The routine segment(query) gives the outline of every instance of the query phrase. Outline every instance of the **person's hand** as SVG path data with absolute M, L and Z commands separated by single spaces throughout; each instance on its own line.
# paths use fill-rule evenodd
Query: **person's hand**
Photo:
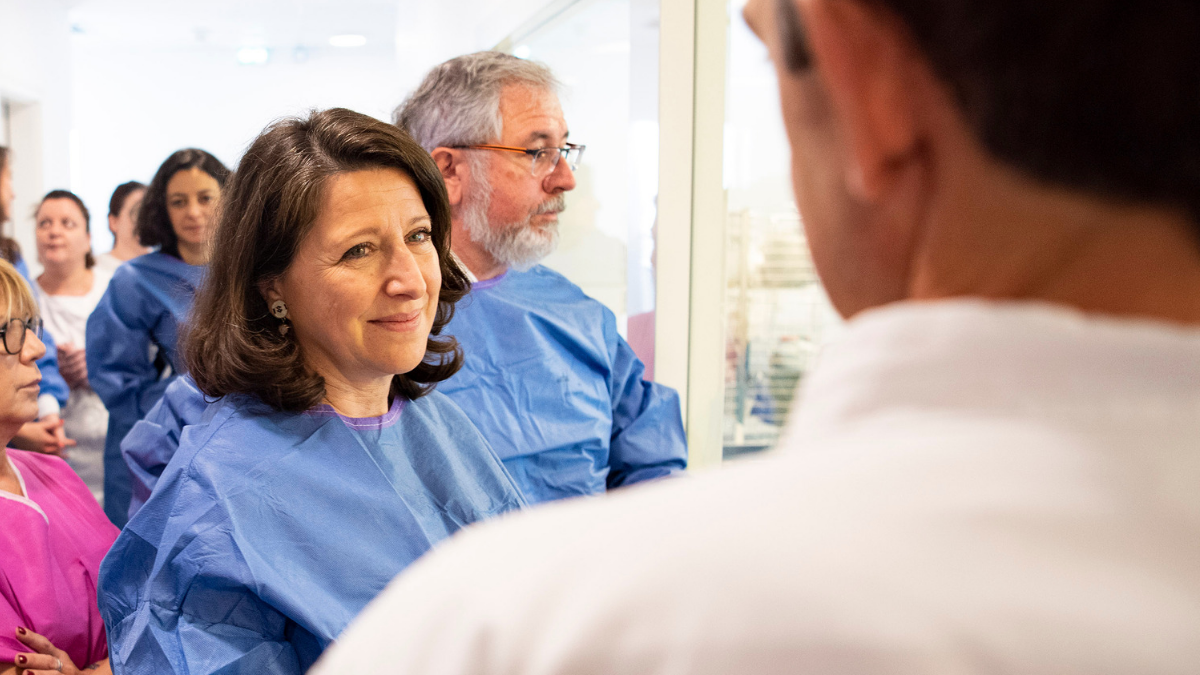
M 88 378 L 86 358 L 86 350 L 82 347 L 77 347 L 70 343 L 66 343 L 57 345 L 58 360 L 60 373 L 70 388 L 74 389 L 88 385 Z
M 81 675 L 81 671 L 76 666 L 67 653 L 58 649 L 45 637 L 19 626 L 15 632 L 18 640 L 34 651 L 16 654 L 14 662 L 18 675 Z M 84 675 L 91 675 L 98 672 L 97 670 L 87 670 Z
M 76 445 L 76 441 L 67 438 L 63 427 L 64 423 L 58 415 L 49 415 L 36 421 L 24 424 L 8 445 L 19 449 L 60 456 L 66 448 Z

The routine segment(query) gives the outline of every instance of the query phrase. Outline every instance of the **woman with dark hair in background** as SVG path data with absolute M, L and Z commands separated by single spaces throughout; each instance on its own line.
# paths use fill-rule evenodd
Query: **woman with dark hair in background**
M 470 283 L 450 254 L 450 210 L 441 176 L 431 157 L 403 131 L 365 115 L 337 108 L 269 127 L 247 150 L 224 198 L 209 271 L 183 342 L 190 376 L 213 402 L 200 423 L 188 427 L 145 506 L 131 519 L 101 568 L 99 601 L 117 670 L 123 673 L 302 673 L 392 577 L 429 549 L 467 524 L 522 506 L 524 500 L 505 468 L 461 409 L 433 388 L 459 369 L 463 357 L 453 337 L 438 337 Z
M 96 257 L 96 268 L 107 271 L 111 275 L 119 265 L 131 259 L 148 253 L 150 248 L 142 245 L 138 239 L 136 231 L 136 215 L 140 208 L 145 193 L 146 185 L 136 181 L 130 181 L 117 186 L 110 199 L 108 216 L 109 228 L 114 237 L 114 244 L 110 251 Z
M 45 353 L 37 362 L 42 378 L 38 403 L 38 416 L 36 420 L 26 423 L 9 442 L 10 446 L 33 451 L 51 454 L 60 454 L 75 443 L 64 434 L 61 408 L 67 404 L 70 390 L 59 369 L 56 346 L 51 336 L 45 336 Z M 13 188 L 13 178 L 9 149 L 0 145 L 0 227 L 9 221 L 15 196 Z M 0 231 L 0 257 L 13 265 L 32 289 L 33 284 L 17 242 Z
M 46 331 L 53 335 L 58 345 L 61 373 L 71 389 L 69 401 L 62 413 L 65 433 L 77 443 L 66 455 L 67 462 L 82 478 L 99 502 L 103 503 L 104 464 L 103 454 L 109 416 L 103 403 L 89 385 L 85 356 L 85 329 L 88 318 L 98 303 L 111 278 L 111 274 L 96 267 L 91 248 L 89 211 L 75 193 L 56 189 L 44 197 L 35 214 L 37 253 L 44 270 L 34 286 L 35 296 L 41 309 Z
M 117 269 L 107 290 L 87 323 L 87 362 L 91 386 L 107 406 L 110 416 L 104 456 L 105 474 L 105 511 L 114 523 L 122 527 L 127 519 L 131 491 L 129 471 L 120 453 L 120 443 L 133 425 L 157 402 L 168 385 L 184 368 L 176 347 L 178 326 L 187 317 L 209 257 L 209 238 L 222 188 L 230 172 L 217 158 L 201 149 L 183 149 L 172 154 L 157 171 L 144 196 L 137 219 L 137 231 L 140 243 L 160 250 L 134 259 Z

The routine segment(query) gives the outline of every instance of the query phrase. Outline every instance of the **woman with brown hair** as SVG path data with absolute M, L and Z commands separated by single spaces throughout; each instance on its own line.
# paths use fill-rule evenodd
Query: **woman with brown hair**
M 103 403 L 88 383 L 84 346 L 86 322 L 108 286 L 112 274 L 97 267 L 91 249 L 89 212 L 82 199 L 70 191 L 54 189 L 44 197 L 35 214 L 37 254 L 44 271 L 36 280 L 34 291 L 48 331 L 58 343 L 60 370 L 71 389 L 70 399 L 62 412 L 65 431 L 77 445 L 66 453 L 66 460 L 85 482 L 97 500 L 103 503 L 104 466 L 103 455 L 108 423 L 108 413 Z
M 453 337 L 438 336 L 470 282 L 449 254 L 450 213 L 443 181 L 430 156 L 398 128 L 342 108 L 278 122 L 249 147 L 226 193 L 205 286 L 199 295 L 183 346 L 190 375 L 212 403 L 200 423 L 186 428 L 174 456 L 144 507 L 130 521 L 102 567 L 100 604 L 120 673 L 302 672 L 392 577 L 435 544 L 471 522 L 521 507 L 524 500 L 502 465 L 462 410 L 432 388 L 460 368 L 462 356 Z
M 147 413 L 183 369 L 182 359 L 176 348 L 178 328 L 188 314 L 209 257 L 209 242 L 224 184 L 230 172 L 216 157 L 205 151 L 193 148 L 176 151 L 163 162 L 146 190 L 137 216 L 137 233 L 141 244 L 159 250 L 135 258 L 117 269 L 107 291 L 88 320 L 86 354 L 91 386 L 104 402 L 110 415 L 104 455 L 104 507 L 111 520 L 120 527 L 126 523 L 131 493 L 131 475 L 121 456 L 120 444 L 133 425 Z

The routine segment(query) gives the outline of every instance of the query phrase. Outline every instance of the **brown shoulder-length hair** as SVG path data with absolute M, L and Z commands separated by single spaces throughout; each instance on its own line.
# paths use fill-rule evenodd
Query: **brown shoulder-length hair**
M 306 367 L 300 346 L 294 338 L 282 335 L 260 289 L 284 274 L 318 217 L 328 179 L 342 173 L 392 167 L 409 176 L 416 184 L 432 222 L 432 240 L 438 255 L 442 280 L 437 310 L 423 360 L 413 371 L 393 377 L 392 394 L 414 399 L 429 393 L 437 383 L 450 377 L 462 367 L 462 352 L 454 337 L 437 337 L 453 316 L 455 303 L 471 289 L 469 279 L 450 254 L 451 212 L 441 174 L 430 156 L 406 132 L 368 116 L 341 108 L 313 112 L 306 118 L 288 118 L 272 124 L 250 146 L 224 191 L 207 274 L 182 340 L 187 366 L 198 387 L 211 398 L 236 393 L 253 395 L 280 411 L 300 411 L 312 408 L 325 399 L 324 379 Z
M 135 225 L 135 234 L 142 246 L 159 247 L 161 251 L 177 258 L 181 257 L 178 248 L 178 238 L 170 219 L 167 203 L 167 191 L 170 180 L 181 171 L 197 168 L 211 176 L 223 190 L 231 171 L 215 157 L 203 149 L 187 148 L 175 152 L 166 159 L 157 171 L 146 190 Z

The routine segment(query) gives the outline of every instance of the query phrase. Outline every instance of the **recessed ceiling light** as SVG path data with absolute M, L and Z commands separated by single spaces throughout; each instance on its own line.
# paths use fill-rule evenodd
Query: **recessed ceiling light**
M 263 47 L 245 47 L 238 50 L 237 55 L 237 62 L 243 65 L 263 65 L 267 63 L 269 59 L 269 50 Z
M 513 55 L 519 58 L 524 59 L 528 59 L 531 54 L 531 48 L 527 45 L 522 44 L 516 47 L 513 51 Z
M 343 35 L 336 35 L 329 38 L 329 45 L 336 47 L 359 47 L 364 46 L 367 42 L 366 36 L 355 34 L 345 34 Z

